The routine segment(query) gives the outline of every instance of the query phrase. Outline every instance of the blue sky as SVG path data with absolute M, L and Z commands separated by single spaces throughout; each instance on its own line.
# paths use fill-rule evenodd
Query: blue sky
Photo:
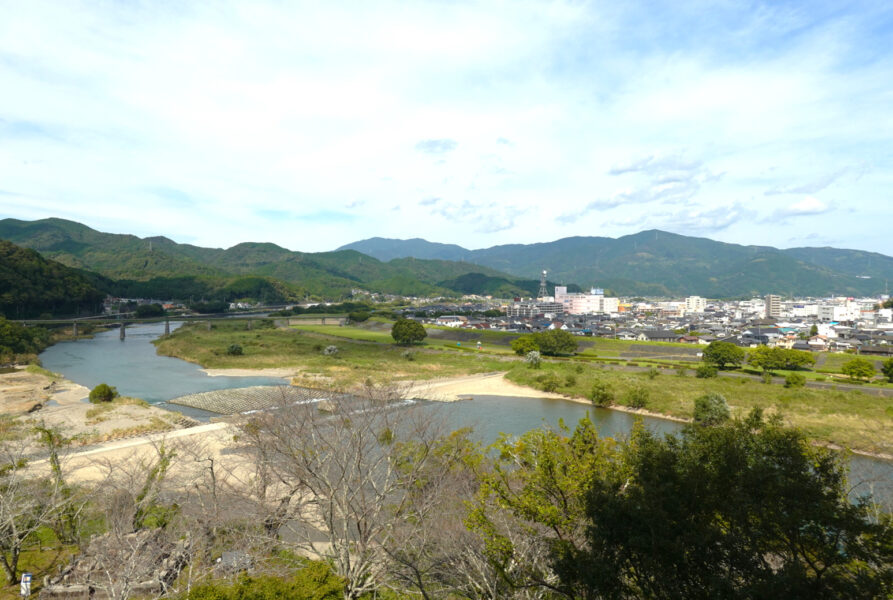
M 204 246 L 227 247 L 243 241 L 269 241 L 295 250 L 322 251 L 366 237 L 418 237 L 476 248 L 505 243 L 541 242 L 574 235 L 620 236 L 652 228 L 732 242 L 788 247 L 830 245 L 893 253 L 893 4 L 882 2 L 386 2 L 56 2 L 0 0 L 0 217 L 35 219 L 54 216 L 76 220 L 104 231 L 160 236 Z

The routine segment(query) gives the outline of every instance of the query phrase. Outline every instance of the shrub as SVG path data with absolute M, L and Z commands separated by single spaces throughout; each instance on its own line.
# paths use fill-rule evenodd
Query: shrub
M 226 354 L 232 356 L 239 356 L 243 354 L 243 348 L 238 344 L 231 344 L 227 349 Z
M 537 369 L 540 368 L 541 362 L 541 356 L 539 352 L 535 350 L 532 350 L 525 355 L 525 362 L 529 368 L 533 368 Z
M 773 380 L 772 374 L 769 372 L 764 372 L 761 377 L 762 383 L 767 384 L 771 384 Z
M 119 395 L 115 387 L 110 386 L 105 383 L 101 383 L 95 387 L 91 391 L 89 395 L 89 401 L 94 404 L 111 401 Z
M 676 375 L 679 377 L 686 377 L 688 369 L 685 367 L 677 367 L 675 371 Z M 709 368 L 710 368 L 709 365 L 701 365 Z
M 364 322 L 370 318 L 370 313 L 365 311 L 356 311 L 348 313 L 349 320 L 353 322 Z
M 653 366 L 647 371 L 647 375 L 649 379 L 655 379 L 660 373 L 658 369 Z
M 313 350 L 317 352 L 321 352 L 323 349 L 323 348 L 322 344 L 318 343 L 317 343 L 312 346 Z
M 893 358 L 890 358 L 882 363 L 881 371 L 887 379 L 889 383 L 893 383 Z
M 875 374 L 875 368 L 873 363 L 865 358 L 858 357 L 850 360 L 841 367 L 841 372 L 854 380 L 861 379 L 871 379 Z
M 644 408 L 647 406 L 649 399 L 649 395 L 648 390 L 643 387 L 637 386 L 627 391 L 624 396 L 624 401 L 627 406 L 638 409 Z
M 717 367 L 709 364 L 703 363 L 698 366 L 695 370 L 695 374 L 697 378 L 714 378 L 718 376 L 718 371 Z
M 539 385 L 540 389 L 547 392 L 555 392 L 558 388 L 560 384 L 560 381 L 558 377 L 552 370 L 537 377 L 536 381 Z
M 531 334 L 525 334 L 511 341 L 511 348 L 518 356 L 525 356 L 534 351 L 539 351 L 539 345 Z
M 785 380 L 784 387 L 788 388 L 795 387 L 801 387 L 805 386 L 806 382 L 806 378 L 803 374 L 797 373 L 790 373 L 786 375 Z
M 401 357 L 406 360 L 409 361 L 414 361 L 415 359 L 415 352 L 414 352 L 410 350 L 405 350 L 405 351 L 401 353 Z
M 723 396 L 717 393 L 710 393 L 695 399 L 693 418 L 695 423 L 700 425 L 711 426 L 720 424 L 730 419 L 731 415 L 727 401 Z
M 324 348 L 323 353 L 326 356 L 337 356 L 337 355 L 339 351 L 338 347 L 334 345 L 329 345 Z
M 582 374 L 584 371 L 583 365 L 579 364 L 575 365 L 574 371 L 578 374 Z M 892 358 L 890 362 L 892 366 L 893 364 L 893 360 Z
M 576 386 L 577 382 L 575 375 L 571 374 L 567 374 L 565 378 L 565 386 L 567 387 L 571 387 Z
M 589 398 L 595 406 L 606 407 L 612 405 L 615 400 L 615 395 L 612 387 L 608 383 L 598 380 L 597 379 L 594 383 L 589 395 Z

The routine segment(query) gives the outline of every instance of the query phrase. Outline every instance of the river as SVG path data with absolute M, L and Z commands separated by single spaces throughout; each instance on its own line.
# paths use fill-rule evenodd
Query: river
M 283 379 L 268 377 L 251 377 L 209 376 L 197 365 L 178 359 L 157 355 L 152 341 L 163 333 L 163 323 L 128 326 L 125 340 L 121 341 L 117 330 L 98 333 L 93 338 L 55 344 L 39 355 L 44 367 L 90 389 L 103 382 L 116 387 L 120 394 L 144 399 L 156 405 L 183 395 L 214 390 L 262 385 L 283 385 Z M 637 418 L 623 412 L 597 408 L 564 400 L 482 396 L 446 405 L 438 405 L 452 427 L 473 427 L 476 438 L 488 443 L 496 440 L 500 433 L 517 435 L 545 424 L 554 427 L 562 420 L 571 427 L 587 413 L 603 436 L 617 437 L 628 434 Z M 871 493 L 889 510 L 893 510 L 893 463 L 854 455 L 850 465 L 850 478 L 854 497 Z M 644 417 L 645 426 L 658 433 L 673 433 L 682 427 L 674 421 Z M 177 408 L 188 414 L 202 418 L 201 411 Z M 172 329 L 180 325 L 172 322 Z

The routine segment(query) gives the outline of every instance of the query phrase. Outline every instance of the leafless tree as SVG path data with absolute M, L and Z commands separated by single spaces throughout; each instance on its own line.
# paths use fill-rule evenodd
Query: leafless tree
M 426 526 L 428 513 L 438 505 L 427 501 L 426 486 L 435 489 L 450 461 L 437 421 L 429 408 L 412 405 L 395 386 L 369 387 L 362 394 L 333 396 L 322 401 L 293 402 L 269 413 L 258 414 L 242 425 L 242 436 L 255 460 L 252 488 L 266 531 L 305 555 L 330 561 L 336 573 L 346 580 L 344 597 L 351 600 L 388 582 L 394 545 Z

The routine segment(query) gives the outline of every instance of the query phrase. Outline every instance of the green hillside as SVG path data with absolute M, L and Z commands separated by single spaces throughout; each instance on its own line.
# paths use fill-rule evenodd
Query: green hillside
M 493 268 L 517 277 L 536 278 L 543 269 L 547 269 L 551 280 L 609 288 L 618 294 L 672 296 L 695 294 L 710 297 L 735 297 L 773 293 L 804 295 L 844 294 L 851 295 L 873 295 L 883 291 L 886 280 L 893 279 L 893 258 L 876 253 L 828 248 L 799 248 L 784 250 L 761 246 L 745 246 L 652 230 L 614 239 L 603 237 L 571 237 L 547 243 L 502 245 L 480 250 L 469 250 L 463 256 L 466 261 Z M 432 257 L 442 250 L 454 256 L 458 251 L 453 246 L 443 250 L 443 244 L 425 244 L 424 240 L 389 240 L 373 238 L 341 247 L 360 251 L 375 256 L 409 256 L 415 253 Z
M 105 293 L 97 287 L 96 283 L 99 278 L 89 277 L 75 269 L 45 258 L 35 251 L 17 246 L 9 242 L 0 240 L 0 316 L 16 319 L 36 317 L 46 313 L 54 315 L 90 314 L 100 310 Z
M 452 289 L 442 283 L 476 272 L 483 277 L 502 278 L 509 284 L 507 289 L 526 289 L 524 284 L 515 284 L 515 279 L 493 269 L 475 264 L 438 260 L 399 259 L 386 263 L 354 250 L 314 253 L 295 252 L 271 243 L 245 242 L 227 249 L 204 248 L 187 244 L 179 244 L 165 237 L 139 238 L 135 236 L 99 232 L 79 223 L 54 218 L 30 222 L 11 219 L 0 220 L 0 238 L 34 249 L 46 257 L 75 268 L 90 270 L 115 280 L 108 288 L 109 293 L 130 297 L 233 300 L 251 298 L 272 302 L 295 301 L 309 296 L 331 298 L 347 296 L 356 288 L 373 292 L 404 295 L 457 295 L 465 293 L 486 293 L 491 286 L 476 288 L 467 282 Z

